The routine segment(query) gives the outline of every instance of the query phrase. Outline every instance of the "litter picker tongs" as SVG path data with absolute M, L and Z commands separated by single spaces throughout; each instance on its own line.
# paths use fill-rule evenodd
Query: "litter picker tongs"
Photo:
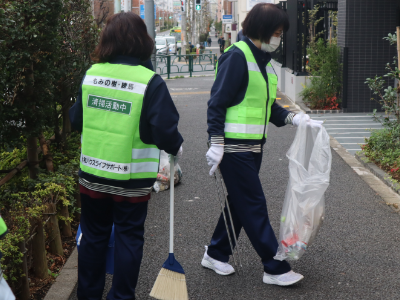
M 241 275 L 242 271 L 242 264 L 240 254 L 239 246 L 237 240 L 236 234 L 234 228 L 233 222 L 227 196 L 227 192 L 225 192 L 226 188 L 219 166 L 218 166 L 217 170 L 213 174 L 215 181 L 218 197 L 220 204 L 223 217 L 227 233 L 234 262 L 238 275 Z M 224 205 L 224 201 L 229 216 L 229 220 L 231 225 L 233 237 L 234 237 L 235 247 L 233 246 L 230 232 L 225 212 Z M 210 146 L 210 142 L 208 142 L 208 149 Z M 240 267 L 240 273 L 239 271 L 238 262 Z

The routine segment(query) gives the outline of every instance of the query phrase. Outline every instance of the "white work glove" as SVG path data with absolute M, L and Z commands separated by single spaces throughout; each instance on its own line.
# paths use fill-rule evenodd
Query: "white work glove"
M 212 167 L 209 173 L 211 177 L 213 175 L 216 170 L 218 166 L 222 160 L 224 153 L 224 145 L 220 144 L 211 144 L 210 148 L 209 149 L 206 154 L 207 161 L 209 166 L 213 166 Z
M 307 125 L 312 127 L 315 128 L 313 127 L 320 128 L 322 126 L 323 122 L 324 121 L 319 121 L 311 119 L 307 121 Z
M 298 127 L 302 118 L 303 115 L 305 117 L 303 117 L 305 121 L 306 121 L 310 120 L 310 116 L 306 114 L 296 114 L 293 118 L 292 123 L 293 125 Z
M 292 124 L 296 126 L 299 126 L 301 119 L 302 121 L 302 116 L 305 121 L 307 126 L 315 127 L 320 128 L 323 123 L 323 121 L 319 121 L 311 119 L 309 115 L 305 114 L 296 114 L 293 118 Z
M 181 145 L 180 147 L 177 154 L 176 155 L 175 157 L 174 155 L 174 165 L 175 167 L 182 156 L 183 150 Z

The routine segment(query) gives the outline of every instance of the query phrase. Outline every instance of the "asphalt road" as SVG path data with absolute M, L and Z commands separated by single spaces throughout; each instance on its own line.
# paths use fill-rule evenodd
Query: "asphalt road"
M 200 77 L 166 81 L 181 116 L 179 128 L 185 140 L 183 147 L 183 157 L 180 164 L 184 175 L 183 181 L 175 190 L 176 195 L 175 202 L 175 255 L 185 270 L 190 299 L 216 299 L 220 300 L 245 299 L 399 299 L 400 260 L 399 241 L 400 216 L 387 207 L 370 187 L 332 150 L 333 159 L 330 185 L 326 193 L 326 214 L 325 221 L 314 243 L 300 260 L 291 264 L 294 270 L 303 274 L 305 278 L 302 282 L 287 288 L 267 285 L 262 282 L 263 269 L 260 260 L 243 231 L 239 241 L 242 253 L 243 267 L 243 276 L 234 275 L 225 277 L 203 268 L 200 263 L 204 250 L 204 245 L 208 244 L 220 212 L 214 184 L 208 173 L 209 168 L 204 157 L 207 150 L 206 104 L 209 97 L 208 93 L 213 81 L 211 77 Z M 271 125 L 265 150 L 263 164 L 260 172 L 272 226 L 278 235 L 280 217 L 288 176 L 288 161 L 285 155 L 293 140 L 296 130 L 292 125 L 279 128 Z M 168 254 L 168 238 L 169 192 L 153 194 L 150 204 L 146 226 L 144 255 L 137 289 L 137 299 L 151 299 L 148 295 Z M 111 276 L 107 276 L 106 291 L 110 288 Z M 77 296 L 72 296 L 70 300 L 75 300 Z

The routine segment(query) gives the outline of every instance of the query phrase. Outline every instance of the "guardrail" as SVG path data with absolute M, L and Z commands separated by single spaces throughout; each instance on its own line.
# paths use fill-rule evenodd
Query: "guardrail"
M 167 75 L 169 80 L 171 74 L 189 73 L 191 78 L 193 73 L 200 72 L 211 71 L 215 71 L 217 60 L 217 54 L 209 53 L 205 53 L 201 54 L 174 55 L 156 55 L 156 66 L 155 71 L 160 75 Z

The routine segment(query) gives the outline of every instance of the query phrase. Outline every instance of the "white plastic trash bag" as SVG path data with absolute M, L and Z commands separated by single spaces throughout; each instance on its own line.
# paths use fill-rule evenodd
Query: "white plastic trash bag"
M 290 148 L 286 154 L 289 160 L 289 181 L 287 187 L 281 218 L 279 238 L 279 245 L 277 253 L 274 259 L 279 260 L 298 260 L 310 245 L 317 234 L 319 229 L 323 222 L 325 211 L 325 203 L 324 194 L 329 184 L 332 158 L 330 146 L 330 138 L 324 127 L 312 127 L 308 125 L 303 114 L 293 142 Z
M 3 276 L 2 271 L 0 266 L 0 300 L 14 300 L 16 299 L 13 293 Z
M 156 182 L 154 183 L 153 188 L 156 192 L 156 193 L 169 189 L 170 183 L 170 169 L 169 156 L 165 151 L 161 150 L 160 153 L 160 158 L 159 171 L 158 173 Z M 180 167 L 178 163 L 174 169 L 175 173 L 174 174 L 174 185 L 178 184 L 181 181 L 182 177 L 182 172 Z

